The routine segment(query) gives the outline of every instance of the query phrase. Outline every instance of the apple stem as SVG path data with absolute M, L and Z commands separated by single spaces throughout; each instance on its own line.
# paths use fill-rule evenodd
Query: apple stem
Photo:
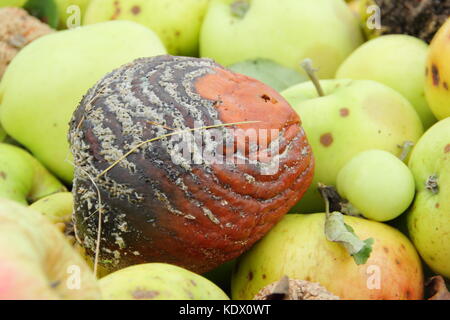
M 313 63 L 311 59 L 307 58 L 301 62 L 301 66 L 305 71 L 317 90 L 319 96 L 321 97 L 325 96 L 324 92 L 321 86 L 318 78 L 316 74 L 317 69 L 313 69 Z
M 400 160 L 403 161 L 407 158 L 412 149 L 414 145 L 415 144 L 411 141 L 405 141 L 402 146 L 398 146 L 402 149 L 402 152 L 399 157 Z

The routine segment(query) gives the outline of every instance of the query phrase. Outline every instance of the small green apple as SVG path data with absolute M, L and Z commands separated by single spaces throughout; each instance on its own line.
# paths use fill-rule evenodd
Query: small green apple
M 351 205 L 366 218 L 377 221 L 386 221 L 394 219 L 404 212 L 409 206 L 413 200 L 415 192 L 414 178 L 411 172 L 405 163 L 391 153 L 381 150 L 368 150 L 360 153 L 347 162 L 339 172 L 337 179 L 337 189 L 340 195 L 349 201 Z
M 146 27 L 130 21 L 112 21 L 94 25 L 62 31 L 39 38 L 21 50 L 11 63 L 4 75 L 0 84 L 0 121 L 7 133 L 26 147 L 49 169 L 67 182 L 71 182 L 73 174 L 73 167 L 67 159 L 71 159 L 67 140 L 68 124 L 73 112 L 85 93 L 106 73 L 137 58 L 158 55 L 166 52 L 164 47 L 156 35 Z
M 435 271 L 450 279 L 450 117 L 438 122 L 423 135 L 412 152 L 409 164 L 415 178 L 415 185 L 417 194 L 412 207 L 407 217 L 408 230 L 412 240 L 425 262 Z
M 58 192 L 42 198 L 35 202 L 30 205 L 30 208 L 41 213 L 42 214 L 53 223 L 56 224 L 62 223 L 65 224 L 71 222 L 73 209 L 73 196 L 71 192 Z
M 426 64 L 426 75 L 425 90 L 426 98 L 433 113 L 439 119 L 443 119 L 450 116 L 450 43 L 450 17 L 438 31 L 431 42 Z
M 179 0 L 175 1 L 171 0 L 92 0 L 87 9 L 84 19 L 84 24 L 91 24 L 104 21 L 125 19 L 140 23 L 148 27 L 158 34 L 170 54 L 175 55 L 194 56 L 198 55 L 199 37 L 200 30 L 209 0 Z
M 324 232 L 325 216 L 324 212 L 314 214 L 288 214 L 259 242 L 237 260 L 232 279 L 232 299 L 252 299 L 260 289 L 286 275 L 290 278 L 319 283 L 332 293 L 344 300 L 352 299 L 365 300 L 386 300 L 421 299 L 423 295 L 423 277 L 420 259 L 413 245 L 402 233 L 387 225 L 377 222 L 355 217 L 345 216 L 345 221 L 355 232 L 360 239 L 374 238 L 373 248 L 367 263 L 357 265 L 347 251 L 341 244 L 328 241 Z
M 307 57 L 314 59 L 319 69 L 318 75 L 322 78 L 328 78 L 333 77 L 338 66 L 351 52 L 364 41 L 357 20 L 343 1 L 329 0 L 284 0 L 280 3 L 272 0 L 212 0 L 202 26 L 200 41 L 200 52 L 202 57 L 209 57 L 214 59 L 219 63 L 227 66 L 246 60 L 261 58 L 270 59 L 303 73 L 298 64 Z
M 422 121 L 425 128 L 428 128 L 437 121 L 427 103 L 424 92 L 425 76 L 424 71 L 428 49 L 428 45 L 423 41 L 414 37 L 406 35 L 386 35 L 374 39 L 367 42 L 354 51 L 343 63 L 339 68 L 336 74 L 336 78 L 345 78 L 377 81 L 386 85 L 396 90 L 409 100 L 418 113 Z
M 195 273 L 177 266 L 163 263 L 149 263 L 131 266 L 112 273 L 102 278 L 99 282 L 103 298 L 110 300 L 214 300 L 230 300 L 222 290 L 209 280 Z
M 80 255 L 75 251 L 56 227 L 38 212 L 15 202 L 5 199 L 0 199 L 0 300 L 11 299 L 11 300 L 64 299 L 100 299 L 100 289 L 92 271 Z
M 423 128 L 419 117 L 414 109 L 408 101 L 396 91 L 384 85 L 374 81 L 368 80 L 337 79 L 320 81 L 325 95 L 319 97 L 312 82 L 295 85 L 281 93 L 301 117 L 304 130 L 312 147 L 316 162 L 316 167 L 313 183 L 299 203 L 293 210 L 301 213 L 323 211 L 323 202 L 317 189 L 317 184 L 321 182 L 327 185 L 336 185 L 336 180 L 339 170 L 352 158 L 360 152 L 372 149 L 384 150 L 398 156 L 403 150 L 399 147 L 407 141 L 416 142 L 423 133 Z
M 26 151 L 18 147 L 4 143 L 0 143 L 0 198 L 7 198 L 25 204 L 29 202 L 33 202 L 41 198 L 51 194 L 66 190 L 65 186 L 55 177 L 47 171 L 47 170 L 42 164 Z

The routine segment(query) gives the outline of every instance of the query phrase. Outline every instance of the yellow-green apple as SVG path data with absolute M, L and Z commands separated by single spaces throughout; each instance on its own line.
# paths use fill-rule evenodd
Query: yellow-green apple
M 99 282 L 103 298 L 110 300 L 229 300 L 227 296 L 222 290 L 209 280 L 197 274 L 177 266 L 163 263 L 149 263 L 131 266 L 114 272 L 100 279 Z
M 279 1 L 265 0 L 212 0 L 203 23 L 200 38 L 200 52 L 202 57 L 209 57 L 224 65 L 230 65 L 241 61 L 259 58 L 271 59 L 287 67 L 293 68 L 302 73 L 299 64 L 305 58 L 313 58 L 319 69 L 318 75 L 322 78 L 333 77 L 338 66 L 351 52 L 363 42 L 362 35 L 356 19 L 344 1 L 328 0 L 283 0 Z
M 407 217 L 407 223 L 410 236 L 421 256 L 432 269 L 450 279 L 450 154 L 450 117 L 438 122 L 423 135 L 413 150 L 409 162 L 409 166 L 414 175 L 417 194 L 412 207 Z
M 54 33 L 40 38 L 21 50 L 9 66 L 0 83 L 0 121 L 7 133 L 26 147 L 49 169 L 67 182 L 71 182 L 73 174 L 73 167 L 67 159 L 71 158 L 67 141 L 68 123 L 77 105 L 89 88 L 105 74 L 120 66 L 137 58 L 151 56 L 166 53 L 165 48 L 157 36 L 149 29 L 134 22 L 126 21 L 111 21 Z
M 29 202 L 33 202 L 41 198 L 51 194 L 66 190 L 65 186 L 45 168 L 42 164 L 26 151 L 21 148 L 5 143 L 0 143 L 0 198 L 7 198 L 25 204 Z
M 100 290 L 92 272 L 82 258 L 64 238 L 62 233 L 44 217 L 40 213 L 8 199 L 0 199 L 0 300 L 9 299 L 15 300 L 26 299 L 100 299 Z
M 450 116 L 450 43 L 450 17 L 446 22 L 439 30 L 431 42 L 426 64 L 426 75 L 425 90 L 426 98 L 433 113 L 439 120 Z
M 325 95 L 319 97 L 312 82 L 301 83 L 286 90 L 281 93 L 301 117 L 304 130 L 312 147 L 316 162 L 316 168 L 312 184 L 302 199 L 293 210 L 301 213 L 310 212 L 319 212 L 324 210 L 323 202 L 317 189 L 318 181 L 327 185 L 335 185 L 339 170 L 353 157 L 360 152 L 371 149 L 381 149 L 398 156 L 402 153 L 401 146 L 407 141 L 416 142 L 423 133 L 423 128 L 419 117 L 413 107 L 404 97 L 394 90 L 378 82 L 367 80 L 336 79 L 320 81 Z
M 65 227 L 65 224 L 70 223 L 72 218 L 73 204 L 73 196 L 71 192 L 58 192 L 42 198 L 35 202 L 30 205 L 30 208 L 41 213 L 42 214 L 53 223 L 58 225 L 62 223 Z
M 360 239 L 370 238 L 374 239 L 373 249 L 369 258 L 365 264 L 357 265 L 353 259 L 341 244 L 328 241 L 324 233 L 325 213 L 315 214 L 294 214 L 286 215 L 266 236 L 237 260 L 232 279 L 232 299 L 252 299 L 258 291 L 267 285 L 285 276 L 294 279 L 304 280 L 319 283 L 332 293 L 345 300 L 350 299 L 375 300 L 419 299 L 423 298 L 423 277 L 420 259 L 412 244 L 402 233 L 387 225 L 377 222 L 355 217 L 345 216 L 345 223 L 352 227 Z
M 198 55 L 199 37 L 200 30 L 209 0 L 179 0 L 175 1 L 171 0 L 92 0 L 87 9 L 84 19 L 84 24 L 90 24 L 105 21 L 122 19 L 134 21 L 142 24 L 155 31 L 163 42 L 170 54 L 175 55 L 194 56 Z
M 377 81 L 386 85 L 396 90 L 409 100 L 419 115 L 425 128 L 428 128 L 437 121 L 426 102 L 424 90 L 425 78 L 425 73 L 424 73 L 428 50 L 428 45 L 423 41 L 417 38 L 406 35 L 386 35 L 374 39 L 367 42 L 355 50 L 343 63 L 339 68 L 336 74 L 336 78 L 345 78 Z
M 348 200 L 350 204 L 356 212 L 369 219 L 377 221 L 389 221 L 401 215 L 410 205 L 413 200 L 415 193 L 414 177 L 408 167 L 401 159 L 386 151 L 380 150 L 368 150 L 360 153 L 348 161 L 338 173 L 336 186 L 340 196 Z
M 0 4 L 0 7 L 21 7 L 29 0 L 2 0 Z
M 81 24 L 84 14 L 88 5 L 91 0 L 54 0 L 58 8 L 59 22 L 59 27 L 63 29 L 70 28 L 72 23 L 78 22 Z M 80 15 L 77 17 L 73 16 L 75 15 Z M 72 22 L 72 18 L 74 18 Z

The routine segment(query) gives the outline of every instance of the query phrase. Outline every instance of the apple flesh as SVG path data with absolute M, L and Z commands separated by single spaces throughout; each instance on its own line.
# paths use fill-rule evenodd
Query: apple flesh
M 425 128 L 428 128 L 437 121 L 427 103 L 424 92 L 425 76 L 424 71 L 428 49 L 428 45 L 423 41 L 417 38 L 406 35 L 386 35 L 374 39 L 367 42 L 355 50 L 343 63 L 339 68 L 336 74 L 336 78 L 345 78 L 365 80 L 373 80 L 384 84 L 401 93 L 404 97 L 408 99 L 419 115 Z
M 91 24 L 104 21 L 124 19 L 134 21 L 146 26 L 158 34 L 167 49 L 168 53 L 173 55 L 198 56 L 199 38 L 200 28 L 204 17 L 209 0 L 185 0 L 181 1 L 165 0 L 92 0 L 88 7 L 84 20 L 84 24 Z
M 73 112 L 85 93 L 106 73 L 137 58 L 165 54 L 165 49 L 156 35 L 150 30 L 136 23 L 127 21 L 112 21 L 94 25 L 58 32 L 38 39 L 19 52 L 7 69 L 0 84 L 0 120 L 3 127 L 9 135 L 26 147 L 49 169 L 68 183 L 72 182 L 73 171 L 67 138 L 69 126 L 68 124 Z
M 84 260 L 70 245 L 64 238 L 63 234 L 43 216 L 38 212 L 10 200 L 0 199 L 0 300 L 9 299 L 13 300 L 30 299 L 100 299 L 100 291 L 96 279 Z
M 425 90 L 426 98 L 433 113 L 439 119 L 443 119 L 450 116 L 450 43 L 450 18 L 448 18 L 446 22 L 439 30 L 431 42 L 426 64 L 426 75 Z
M 352 158 L 360 152 L 372 149 L 384 150 L 398 156 L 402 153 L 401 146 L 407 141 L 416 142 L 424 132 L 419 116 L 408 101 L 396 91 L 375 81 L 363 80 L 337 79 L 320 81 L 325 94 L 323 97 L 319 97 L 312 83 L 308 82 L 296 85 L 282 92 L 282 94 L 302 119 L 302 124 L 313 150 L 316 162 L 316 167 L 313 182 L 301 201 L 291 210 L 303 213 L 324 211 L 323 201 L 317 189 L 318 181 L 327 185 L 336 185 L 337 176 L 342 167 Z
M 296 279 L 319 283 L 330 292 L 344 300 L 388 300 L 419 299 L 423 298 L 423 279 L 421 263 L 419 257 L 410 241 L 401 233 L 390 226 L 377 222 L 354 217 L 345 216 L 345 222 L 352 227 L 360 239 L 374 238 L 373 250 L 367 263 L 363 265 L 357 265 L 344 247 L 340 244 L 328 241 L 324 235 L 325 213 L 303 215 L 299 214 L 293 214 L 287 215 L 259 242 L 249 251 L 239 258 L 236 264 L 232 280 L 232 299 L 251 299 L 263 287 L 280 279 L 285 275 L 292 279 Z
M 351 206 L 355 207 L 360 214 L 369 219 L 377 221 L 389 221 L 401 215 L 409 206 L 413 200 L 415 193 L 414 177 L 409 169 L 404 162 L 390 153 L 382 150 L 369 150 L 360 153 L 350 160 L 339 172 L 337 179 L 337 189 L 340 195 L 350 202 Z
M 303 73 L 299 65 L 304 58 L 312 58 L 317 64 L 319 78 L 329 78 L 333 77 L 338 66 L 349 54 L 363 42 L 362 34 L 355 16 L 343 1 L 329 0 L 284 0 L 282 6 L 272 0 L 254 0 L 250 1 L 234 0 L 212 0 L 203 23 L 200 38 L 200 53 L 202 57 L 209 57 L 226 66 L 239 62 L 259 58 L 269 59 Z
M 450 154 L 450 117 L 438 122 L 425 133 L 412 151 L 409 166 L 415 178 L 416 192 L 416 197 L 407 218 L 407 223 L 410 236 L 421 256 L 432 269 L 450 279 Z
M 99 281 L 102 294 L 104 299 L 113 300 L 229 300 L 226 294 L 218 287 L 210 281 L 197 274 L 177 266 L 161 263 L 150 263 L 136 265 L 119 270 L 104 277 Z

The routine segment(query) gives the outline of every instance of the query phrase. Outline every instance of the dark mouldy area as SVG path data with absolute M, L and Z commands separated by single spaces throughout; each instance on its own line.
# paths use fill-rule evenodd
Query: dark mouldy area
M 99 260 L 102 265 L 111 271 L 134 264 L 149 262 L 164 262 L 178 265 L 199 273 L 206 272 L 240 255 L 264 235 L 302 196 L 312 181 L 314 162 L 311 150 L 297 114 L 276 91 L 256 80 L 230 71 L 208 59 L 165 56 L 139 59 L 109 73 L 88 91 L 73 115 L 70 125 L 69 138 L 75 165 L 73 192 L 75 201 L 74 224 L 77 238 L 91 256 L 95 255 L 100 215 L 101 225 Z M 187 139 L 203 150 L 217 150 L 220 146 L 208 129 L 203 131 L 203 139 L 198 140 L 192 131 L 181 137 L 168 137 L 145 143 L 145 141 L 190 128 L 241 122 L 248 120 L 258 122 L 219 127 L 218 131 L 232 138 L 225 141 L 226 150 L 232 150 L 229 163 L 217 163 L 194 152 L 194 161 L 183 156 L 183 145 Z M 261 135 L 250 148 L 241 137 L 242 133 L 231 129 L 279 130 L 275 136 L 268 135 L 268 144 L 263 144 Z M 273 157 L 263 156 L 277 142 L 280 149 L 271 151 Z M 263 170 L 275 165 L 276 170 L 268 174 Z M 249 158 L 258 159 L 255 163 L 249 163 Z M 238 163 L 236 159 L 245 159 L 244 163 Z M 262 96 L 271 100 L 269 104 Z

